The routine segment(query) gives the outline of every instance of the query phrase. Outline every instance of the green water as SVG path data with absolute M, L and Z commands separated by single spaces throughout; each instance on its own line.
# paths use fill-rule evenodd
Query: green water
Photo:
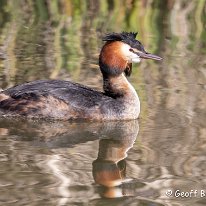
M 159 62 L 145 60 L 138 64 L 133 64 L 133 72 L 129 80 L 138 92 L 141 103 L 141 113 L 138 121 L 115 122 L 59 122 L 0 118 L 0 205 L 122 205 L 161 205 L 176 206 L 195 205 L 199 206 L 206 204 L 206 148 L 206 29 L 206 0 L 149 0 L 112 0 L 103 1 L 93 0 L 31 1 L 0 0 L 0 88 L 4 89 L 23 82 L 41 79 L 61 79 L 75 81 L 101 90 L 102 86 L 101 74 L 98 68 L 98 57 L 102 44 L 101 38 L 106 32 L 138 31 L 138 38 L 148 52 L 156 54 L 162 57 L 163 61 Z

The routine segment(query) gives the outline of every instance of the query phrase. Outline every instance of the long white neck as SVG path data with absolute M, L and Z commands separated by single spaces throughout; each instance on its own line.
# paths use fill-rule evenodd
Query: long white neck
M 111 96 L 115 98 L 123 97 L 128 96 L 132 96 L 136 97 L 137 95 L 136 91 L 127 79 L 123 73 L 121 75 L 115 76 L 103 77 L 103 88 L 105 93 L 109 96 Z
M 123 106 L 124 104 L 124 118 L 127 119 L 133 119 L 137 118 L 140 112 L 140 103 L 139 98 L 134 88 L 129 82 L 123 73 L 121 75 L 113 77 L 104 78 L 104 88 L 105 94 L 114 98 L 115 99 L 120 101 Z

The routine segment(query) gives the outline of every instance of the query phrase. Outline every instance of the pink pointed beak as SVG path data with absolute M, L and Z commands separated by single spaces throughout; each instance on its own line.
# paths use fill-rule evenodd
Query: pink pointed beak
M 158 60 L 158 61 L 162 60 L 162 58 L 156 55 L 148 53 L 142 53 L 144 52 L 138 53 L 140 52 L 137 53 L 140 58 L 149 59 Z

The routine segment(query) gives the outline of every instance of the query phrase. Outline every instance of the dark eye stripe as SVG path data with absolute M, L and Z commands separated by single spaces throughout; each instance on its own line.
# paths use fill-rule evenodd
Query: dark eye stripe
M 130 47 L 129 51 L 135 54 L 139 55 L 139 52 L 136 51 L 131 48 Z

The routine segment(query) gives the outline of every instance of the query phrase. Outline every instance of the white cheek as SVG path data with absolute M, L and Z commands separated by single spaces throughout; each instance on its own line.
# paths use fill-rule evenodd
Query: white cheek
M 137 63 L 138 63 L 142 60 L 138 57 L 135 58 L 134 59 L 133 57 L 132 62 Z
M 139 56 L 131 52 L 130 52 L 129 56 L 129 60 L 132 64 L 132 62 L 137 63 L 139 63 L 141 60 Z
M 123 55 L 125 56 L 130 63 L 134 62 L 135 63 L 139 63 L 141 61 L 140 57 L 132 52 L 128 51 L 130 50 L 130 46 L 126 44 L 122 44 L 122 49 L 121 47 Z

